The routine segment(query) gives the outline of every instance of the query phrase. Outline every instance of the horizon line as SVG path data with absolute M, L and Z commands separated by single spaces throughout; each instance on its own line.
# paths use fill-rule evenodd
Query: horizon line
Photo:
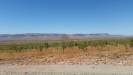
M 79 34 L 87 34 L 85 35 L 89 34 L 87 35 L 94 34 L 100 34 L 113 35 L 118 35 L 129 36 L 133 36 L 133 34 L 119 34 L 107 33 L 45 33 L 39 32 L 41 33 L 0 33 L 0 35 L 12 35 L 25 34 L 64 34 L 68 35 Z

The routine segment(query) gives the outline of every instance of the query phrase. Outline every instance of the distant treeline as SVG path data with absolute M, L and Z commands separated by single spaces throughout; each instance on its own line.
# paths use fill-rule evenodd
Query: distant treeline
M 18 43 L 6 43 L 8 44 L 3 43 L 3 45 L 1 42 L 0 47 L 0 51 L 7 51 L 5 50 L 11 51 L 20 52 L 24 50 L 33 50 L 33 49 L 41 51 L 46 50 L 49 48 L 53 47 L 60 48 L 63 50 L 66 48 L 77 47 L 80 49 L 85 50 L 87 47 L 92 46 L 94 47 L 101 46 L 103 47 L 109 45 L 115 46 L 122 45 L 126 46 L 133 47 L 133 38 L 128 38 L 126 39 L 107 39 L 91 40 L 69 40 L 53 41 L 44 41 L 34 42 Z

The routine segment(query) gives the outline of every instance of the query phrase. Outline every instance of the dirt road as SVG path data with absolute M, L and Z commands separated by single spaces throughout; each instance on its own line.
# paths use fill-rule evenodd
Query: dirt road
M 116 65 L 25 65 L 21 66 L 13 65 L 1 65 L 0 68 L 0 75 L 133 75 L 133 66 L 124 66 L 118 65 L 120 66 Z

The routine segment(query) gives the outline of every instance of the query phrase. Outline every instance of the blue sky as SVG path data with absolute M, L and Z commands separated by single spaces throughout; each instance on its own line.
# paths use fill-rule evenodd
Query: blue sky
M 71 33 L 69 34 L 78 33 L 105 33 L 116 34 L 133 35 L 133 0 L 0 0 L 0 34 L 7 34 L 26 33 Z

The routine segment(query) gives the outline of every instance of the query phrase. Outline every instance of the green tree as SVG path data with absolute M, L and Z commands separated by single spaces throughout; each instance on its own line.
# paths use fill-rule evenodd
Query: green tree
M 133 47 L 133 39 L 130 39 L 129 45 L 131 46 L 129 47 Z
M 49 47 L 50 46 L 48 42 L 45 42 L 44 44 L 44 48 L 47 50 Z
M 83 50 L 85 52 L 86 51 L 88 46 L 87 42 L 79 42 L 78 44 L 78 48 Z
M 65 42 L 63 41 L 61 44 L 61 46 L 64 54 L 65 47 L 66 49 L 67 47 L 67 46 Z

